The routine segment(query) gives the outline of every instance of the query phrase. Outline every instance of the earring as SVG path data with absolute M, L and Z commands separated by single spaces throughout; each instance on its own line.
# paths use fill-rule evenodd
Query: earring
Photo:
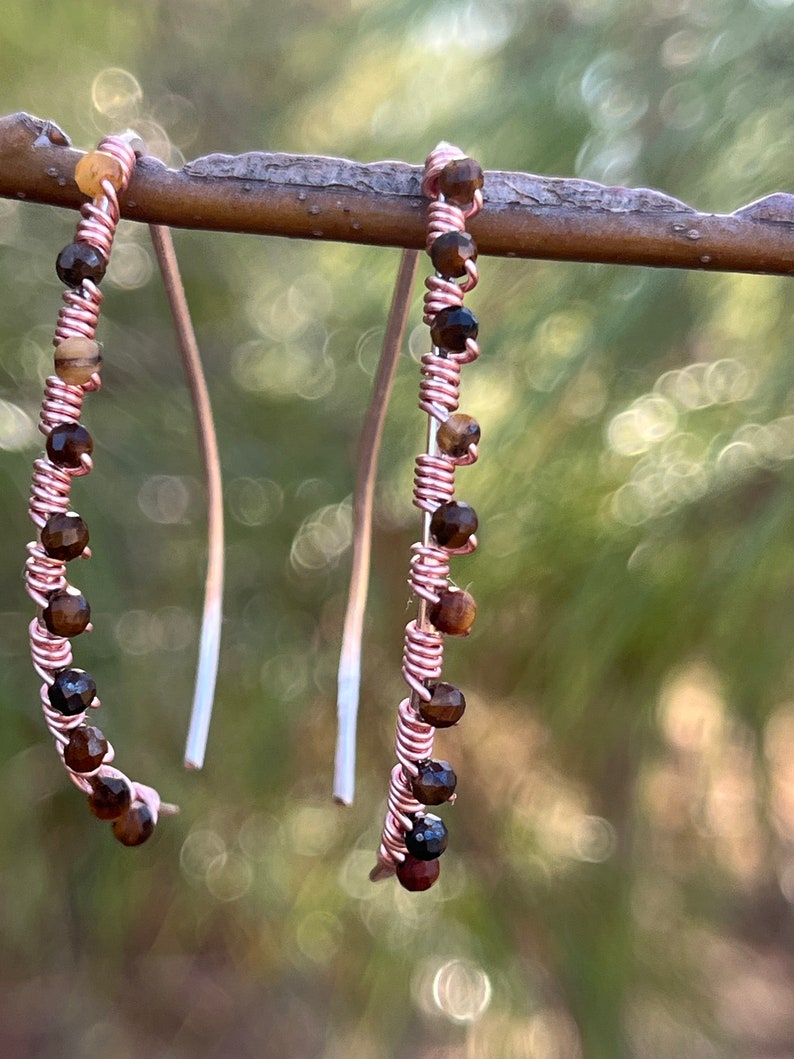
M 458 688 L 441 680 L 445 635 L 467 636 L 476 616 L 476 604 L 470 593 L 450 585 L 450 555 L 470 554 L 476 547 L 477 516 L 470 506 L 454 499 L 455 468 L 476 462 L 481 429 L 472 417 L 458 412 L 461 367 L 479 357 L 477 320 L 462 300 L 478 281 L 476 244 L 465 229 L 467 220 L 481 210 L 483 175 L 479 164 L 444 142 L 427 157 L 421 190 L 428 199 L 426 248 L 436 272 L 425 280 L 424 322 L 429 328 L 433 349 L 422 357 L 418 407 L 428 415 L 427 449 L 416 458 L 413 504 L 422 510 L 422 541 L 413 545 L 409 582 L 418 600 L 418 613 L 405 629 L 402 675 L 412 692 L 398 707 L 395 749 L 398 762 L 391 772 L 385 822 L 372 878 L 373 882 L 395 873 L 401 885 L 412 892 L 426 890 L 437 880 L 440 868 L 438 858 L 447 846 L 447 829 L 439 817 L 426 812 L 426 807 L 454 801 L 457 778 L 449 763 L 433 759 L 434 730 L 455 725 L 465 712 L 465 698 Z
M 119 217 L 118 196 L 127 188 L 137 156 L 132 136 L 108 136 L 78 162 L 75 181 L 91 201 L 83 205 L 74 241 L 58 254 L 56 269 L 66 287 L 54 337 L 56 374 L 46 380 L 39 429 L 46 437 L 46 455 L 35 461 L 28 515 L 38 529 L 37 539 L 27 545 L 26 588 L 39 610 L 29 627 L 33 666 L 42 679 L 41 701 L 46 722 L 70 779 L 88 798 L 89 809 L 98 819 L 112 821 L 113 835 L 125 845 L 139 845 L 151 835 L 160 814 L 175 813 L 177 807 L 162 803 L 156 789 L 130 780 L 112 764 L 115 752 L 99 728 L 86 722 L 87 712 L 100 706 L 93 677 L 73 665 L 71 638 L 91 629 L 89 605 L 82 593 L 66 579 L 67 562 L 90 557 L 88 528 L 70 506 L 72 481 L 91 472 L 93 440 L 80 421 L 84 395 L 99 391 L 102 356 L 95 336 L 103 295 L 98 287 L 105 273 Z

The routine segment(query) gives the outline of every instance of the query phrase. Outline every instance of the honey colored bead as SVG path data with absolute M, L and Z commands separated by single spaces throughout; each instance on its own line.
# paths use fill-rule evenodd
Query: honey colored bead
M 113 156 L 103 151 L 92 151 L 83 156 L 75 167 L 75 181 L 83 194 L 91 198 L 103 195 L 102 181 L 109 181 L 115 190 L 119 191 L 123 185 L 123 169 L 121 163 Z
M 476 602 L 470 594 L 463 590 L 453 590 L 449 589 L 441 592 L 437 603 L 431 606 L 428 616 L 431 623 L 440 632 L 451 635 L 466 635 L 472 626 L 476 616 Z
M 448 801 L 455 792 L 457 781 L 456 775 L 450 764 L 445 761 L 428 760 L 418 764 L 418 775 L 411 778 L 411 786 L 412 792 L 417 801 L 424 805 L 439 805 Z
M 435 346 L 450 352 L 463 352 L 466 348 L 467 339 L 476 339 L 478 334 L 478 321 L 472 312 L 465 306 L 443 308 L 436 315 L 430 329 L 431 338 Z
M 396 869 L 397 878 L 401 886 L 410 892 L 419 892 L 427 890 L 437 881 L 440 873 L 440 864 L 438 859 L 429 860 L 420 860 L 409 853 Z
M 114 821 L 112 825 L 113 834 L 118 841 L 129 847 L 141 845 L 152 835 L 155 827 L 154 819 L 148 807 L 143 802 L 134 802 L 126 813 Z
M 52 514 L 41 530 L 41 540 L 42 548 L 49 557 L 65 561 L 69 561 L 81 555 L 89 541 L 89 534 L 87 526 L 80 516 L 73 512 L 59 513 Z
M 66 589 L 52 594 L 49 598 L 49 605 L 43 610 L 42 618 L 47 629 L 52 635 L 68 638 L 78 635 L 84 631 L 90 621 L 90 607 L 87 601 L 77 589 L 69 587 Z
M 82 385 L 88 382 L 93 374 L 101 370 L 102 358 L 99 345 L 95 341 L 79 336 L 73 336 L 58 344 L 55 349 L 54 362 L 56 374 L 65 382 L 72 385 Z
M 430 255 L 434 267 L 439 274 L 446 278 L 458 278 L 466 275 L 466 261 L 477 261 L 477 247 L 472 237 L 466 232 L 451 231 L 443 233 L 436 238 L 431 247 Z
M 122 779 L 116 776 L 100 776 L 91 778 L 92 791 L 88 798 L 89 810 L 99 819 L 113 821 L 124 815 L 130 807 L 132 800 L 131 790 L 127 783 Z
M 71 468 L 79 468 L 81 464 L 81 457 L 85 454 L 90 455 L 93 451 L 93 441 L 88 431 L 80 423 L 69 422 L 55 425 L 47 437 L 46 446 L 47 456 L 55 466 Z
M 69 668 L 58 672 L 55 676 L 53 684 L 48 688 L 48 697 L 52 708 L 56 710 L 65 716 L 74 716 L 83 712 L 89 708 L 96 695 L 96 683 L 90 674 L 80 669 Z
M 79 288 L 84 280 L 89 280 L 98 285 L 104 276 L 107 266 L 107 260 L 96 248 L 86 242 L 74 242 L 65 247 L 58 256 L 56 263 L 56 272 L 63 283 L 67 286 L 74 289 Z
M 430 532 L 440 546 L 454 550 L 465 546 L 469 539 L 476 531 L 478 527 L 478 520 L 474 509 L 467 504 L 453 500 L 442 504 L 433 513 L 430 524 Z
M 438 429 L 436 437 L 437 446 L 440 452 L 453 458 L 458 459 L 466 455 L 471 444 L 479 444 L 481 432 L 478 422 L 472 417 L 462 413 L 453 413 Z
M 472 202 L 475 192 L 483 187 L 484 179 L 482 168 L 473 158 L 464 158 L 450 161 L 439 174 L 438 187 L 445 200 L 460 206 L 465 206 Z
M 108 743 L 100 729 L 87 725 L 80 725 L 71 731 L 69 741 L 64 749 L 64 763 L 71 771 L 81 774 L 93 772 L 101 765 L 108 750 Z
M 454 685 L 444 682 L 440 682 L 428 689 L 432 692 L 430 701 L 421 701 L 418 706 L 419 715 L 424 722 L 436 728 L 447 728 L 455 725 L 462 717 L 466 708 L 466 701 L 462 692 Z

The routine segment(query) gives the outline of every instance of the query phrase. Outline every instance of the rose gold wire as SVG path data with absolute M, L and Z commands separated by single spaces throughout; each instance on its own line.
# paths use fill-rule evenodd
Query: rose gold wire
M 426 683 L 438 679 L 442 674 L 444 638 L 429 622 L 428 610 L 448 583 L 450 554 L 472 552 L 478 545 L 474 536 L 464 549 L 444 549 L 431 541 L 430 522 L 434 510 L 454 497 L 455 468 L 475 462 L 479 453 L 473 443 L 461 458 L 452 458 L 439 452 L 435 440 L 438 429 L 459 406 L 461 366 L 476 359 L 480 352 L 476 342 L 469 338 L 462 353 L 445 352 L 435 347 L 422 357 L 418 407 L 428 415 L 426 448 L 415 461 L 413 502 L 422 512 L 422 541 L 412 546 L 410 585 L 418 599 L 417 618 L 406 625 L 401 673 L 412 694 L 399 705 L 395 748 L 398 764 L 392 769 L 387 799 L 387 811 L 375 865 L 369 876 L 373 882 L 389 877 L 406 856 L 405 833 L 412 828 L 412 815 L 423 812 L 425 807 L 416 801 L 411 788 L 411 777 L 418 774 L 417 762 L 432 758 L 434 729 L 420 720 L 418 706 L 432 697 Z M 447 163 L 466 156 L 456 147 L 442 141 L 427 158 L 422 184 L 423 195 L 432 200 L 427 211 L 427 253 L 431 252 L 434 240 L 447 231 L 465 231 L 466 221 L 482 208 L 482 193 L 477 191 L 468 211 L 439 198 L 438 177 Z M 436 274 L 425 279 L 424 322 L 430 327 L 441 309 L 463 305 L 463 296 L 479 282 L 476 262 L 468 261 L 465 279 L 460 284 Z
M 219 658 L 222 619 L 224 569 L 224 536 L 222 480 L 217 439 L 206 380 L 183 286 L 170 228 L 150 224 L 150 233 L 167 295 L 184 370 L 191 395 L 197 426 L 197 432 L 205 475 L 207 507 L 208 556 L 199 655 L 194 696 L 185 750 L 184 766 L 196 770 L 203 767 L 213 706 Z
M 371 548 L 372 511 L 378 459 L 387 409 L 405 332 L 419 256 L 418 251 L 404 250 L 401 257 L 381 353 L 370 402 L 362 429 L 353 506 L 353 550 L 348 598 L 345 616 L 338 674 L 337 712 L 338 722 L 334 774 L 333 797 L 339 804 L 352 805 L 355 785 L 356 728 L 360 693 L 362 630 L 367 598 Z
M 71 730 L 85 720 L 85 712 L 67 717 L 52 708 L 47 693 L 58 672 L 71 666 L 74 659 L 69 639 L 50 634 L 39 613 L 28 626 L 33 667 L 43 681 L 40 694 L 43 715 L 61 758 Z M 69 511 L 72 480 L 90 472 L 93 465 L 90 456 L 83 455 L 79 468 L 57 468 L 46 455 L 35 460 L 29 504 L 29 516 L 39 531 L 52 513 Z M 46 436 L 59 424 L 80 422 L 84 394 L 101 389 L 100 376 L 96 373 L 82 386 L 68 385 L 54 375 L 46 380 L 38 430 Z M 65 290 L 53 341 L 55 347 L 67 338 L 80 335 L 90 339 L 94 338 L 103 296 L 95 284 L 85 280 L 79 291 Z M 102 194 L 83 206 L 74 241 L 90 243 L 108 259 L 119 218 L 117 190 L 106 179 L 102 184 Z M 26 590 L 40 609 L 45 608 L 53 591 L 67 587 L 65 562 L 51 559 L 44 551 L 38 538 L 29 543 L 25 574 Z M 156 790 L 134 782 L 109 764 L 114 760 L 114 748 L 109 744 L 100 766 L 91 773 L 77 774 L 64 765 L 72 782 L 85 793 L 91 793 L 90 777 L 97 776 L 117 776 L 129 787 L 133 800 L 147 804 L 155 824 L 159 813 L 177 813 L 177 807 L 162 802 Z M 111 154 L 121 163 L 121 190 L 126 189 L 135 163 L 135 152 L 124 138 L 110 136 L 101 141 L 96 150 Z M 96 696 L 90 706 L 95 709 L 101 704 Z

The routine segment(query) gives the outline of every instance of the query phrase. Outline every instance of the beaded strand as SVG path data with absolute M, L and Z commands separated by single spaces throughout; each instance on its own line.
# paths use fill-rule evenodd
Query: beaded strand
M 447 846 L 447 830 L 440 818 L 425 811 L 427 807 L 454 801 L 457 778 L 449 763 L 433 759 L 434 730 L 457 724 L 466 708 L 465 698 L 458 688 L 441 680 L 445 635 L 467 636 L 476 616 L 476 604 L 470 593 L 450 586 L 450 555 L 470 554 L 476 547 L 477 516 L 470 506 L 454 499 L 455 468 L 476 462 L 481 429 L 472 417 L 458 412 L 461 368 L 479 357 L 477 320 L 462 300 L 478 283 L 476 244 L 465 229 L 467 220 L 481 210 L 483 175 L 479 164 L 451 145 L 442 143 L 426 158 L 422 190 L 428 199 L 426 248 L 436 272 L 425 280 L 424 321 L 430 329 L 432 350 L 422 357 L 418 407 L 428 415 L 428 446 L 416 459 L 413 502 L 422 512 L 422 540 L 412 546 L 409 583 L 418 600 L 418 613 L 405 629 L 402 675 L 411 692 L 398 708 L 395 750 L 398 763 L 392 768 L 387 799 L 387 812 L 372 878 L 373 882 L 395 873 L 401 885 L 409 891 L 427 890 L 439 878 L 439 858 Z
M 109 136 L 80 160 L 75 171 L 76 184 L 92 200 L 83 205 L 73 242 L 60 252 L 55 268 L 66 287 L 53 341 L 55 374 L 46 380 L 39 429 L 46 438 L 46 454 L 35 461 L 28 514 L 37 529 L 37 539 L 27 544 L 26 589 L 39 610 L 28 628 L 34 668 L 43 681 L 40 696 L 45 720 L 70 780 L 88 796 L 88 807 L 99 819 L 111 821 L 114 835 L 123 845 L 140 845 L 152 834 L 160 813 L 176 813 L 176 807 L 162 803 L 157 790 L 133 781 L 112 765 L 115 751 L 98 728 L 86 723 L 87 710 L 100 707 L 94 678 L 74 666 L 70 638 L 91 630 L 90 606 L 81 593 L 67 582 L 66 564 L 76 558 L 90 558 L 88 528 L 78 514 L 70 510 L 71 481 L 91 472 L 93 440 L 80 421 L 84 395 L 100 390 L 101 351 L 94 337 L 103 298 L 99 285 L 105 273 L 119 217 L 118 195 L 127 188 L 137 157 L 130 137 Z

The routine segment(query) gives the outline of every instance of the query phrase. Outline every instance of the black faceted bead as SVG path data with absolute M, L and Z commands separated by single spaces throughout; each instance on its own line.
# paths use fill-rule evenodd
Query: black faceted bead
M 91 674 L 79 669 L 65 669 L 56 674 L 53 684 L 48 688 L 48 695 L 51 707 L 66 716 L 73 716 L 83 712 L 88 708 L 96 695 L 96 684 Z
M 440 546 L 455 550 L 464 547 L 470 538 L 476 531 L 478 527 L 478 520 L 474 509 L 465 503 L 453 500 L 441 504 L 433 513 L 430 524 L 430 532 Z
M 89 280 L 98 285 L 104 276 L 107 266 L 107 260 L 96 248 L 86 242 L 74 242 L 65 247 L 58 256 L 56 263 L 56 270 L 59 277 L 66 286 L 75 289 L 80 287 L 84 280 Z
M 69 561 L 81 555 L 88 544 L 89 538 L 88 528 L 82 518 L 74 512 L 57 512 L 50 517 L 42 528 L 41 533 L 41 544 L 44 551 L 49 557 L 64 561 Z
M 437 858 L 447 849 L 448 833 L 442 819 L 431 814 L 415 819 L 414 827 L 412 831 L 406 833 L 405 838 L 406 848 L 410 854 L 420 860 L 432 860 Z
M 88 798 L 88 805 L 91 812 L 99 819 L 113 821 L 124 815 L 129 809 L 132 802 L 132 796 L 130 788 L 127 782 L 119 777 L 111 775 L 107 776 L 98 775 L 91 780 L 92 791 Z
M 412 792 L 417 801 L 424 805 L 439 805 L 448 801 L 455 792 L 457 781 L 456 775 L 450 764 L 445 761 L 428 760 L 418 764 L 418 775 L 410 780 Z
M 46 446 L 47 455 L 51 462 L 57 466 L 76 469 L 80 467 L 82 454 L 91 454 L 93 450 L 93 441 L 91 435 L 81 424 L 73 422 L 67 422 L 54 426 L 47 437 Z
M 430 329 L 431 338 L 434 345 L 446 351 L 455 352 L 465 352 L 467 339 L 476 339 L 478 334 L 478 320 L 469 309 L 463 306 L 441 309 L 437 314 Z

